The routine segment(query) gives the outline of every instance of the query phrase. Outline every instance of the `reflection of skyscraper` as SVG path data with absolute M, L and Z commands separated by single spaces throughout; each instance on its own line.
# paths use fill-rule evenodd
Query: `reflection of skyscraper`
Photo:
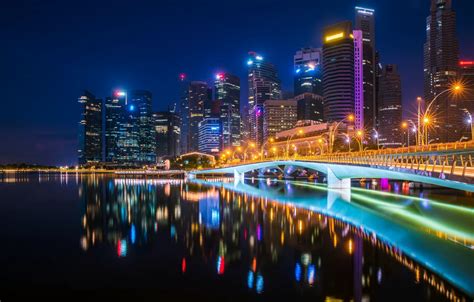
M 350 114 L 354 112 L 354 45 L 352 37 L 352 27 L 351 22 L 345 21 L 329 26 L 324 29 L 323 54 L 323 84 L 324 106 L 324 118 L 330 122 L 343 120 Z
M 260 55 L 254 52 L 249 52 L 249 57 L 247 61 L 248 69 L 248 85 L 249 91 L 248 98 L 250 130 L 250 139 L 254 141 L 257 145 L 261 145 L 263 142 L 263 102 L 266 100 L 277 99 L 281 99 L 281 86 L 275 66 L 267 61 Z
M 304 48 L 297 51 L 294 57 L 294 70 L 295 74 L 294 79 L 294 95 L 296 96 L 305 93 L 310 93 L 322 95 L 322 48 Z
M 379 111 L 378 115 L 380 120 L 379 131 L 378 130 L 380 145 L 387 147 L 401 147 L 403 138 L 401 129 L 402 119 L 402 106 L 401 83 L 400 76 L 398 73 L 396 65 L 385 65 L 380 79 L 379 104 Z
M 96 98 L 93 94 L 88 91 L 84 91 L 83 95 L 78 100 L 82 107 L 81 119 L 79 125 L 80 126 L 79 133 L 78 161 L 80 165 L 83 165 L 95 163 L 102 161 L 102 100 Z
M 220 213 L 219 196 L 209 195 L 199 200 L 199 219 L 200 223 L 204 224 L 207 228 L 212 229 L 218 229 L 220 226 Z
M 375 39 L 375 21 L 374 10 L 369 8 L 355 7 L 356 14 L 355 17 L 355 29 L 362 31 L 361 43 L 362 45 L 362 57 L 363 69 L 362 73 L 363 79 L 363 105 L 364 127 L 368 129 L 372 129 L 376 127 L 376 118 L 377 110 L 376 97 L 377 99 L 375 80 L 376 80 Z
M 239 146 L 241 139 L 241 133 L 240 100 L 240 80 L 238 77 L 228 73 L 219 73 L 216 75 L 215 86 L 215 101 L 219 102 L 220 110 L 219 116 L 221 121 L 222 131 L 222 147 L 223 149 L 234 146 Z
M 155 163 L 156 160 L 154 138 L 154 130 L 152 118 L 152 96 L 151 92 L 143 90 L 133 90 L 130 95 L 130 104 L 133 105 L 136 111 L 136 118 L 134 127 L 137 128 L 138 133 L 138 152 L 137 159 L 139 164 L 146 164 Z
M 429 103 L 439 94 L 450 87 L 451 83 L 458 77 L 458 41 L 456 35 L 456 17 L 455 13 L 452 9 L 452 0 L 431 0 L 431 10 L 429 15 L 426 20 L 426 41 L 424 45 L 424 88 L 425 102 Z M 434 119 L 434 131 L 430 131 L 430 135 L 429 140 L 433 140 L 436 142 L 450 142 L 459 140 L 462 134 L 462 123 L 461 112 L 456 101 L 448 94 L 442 94 L 432 105 L 430 112 Z

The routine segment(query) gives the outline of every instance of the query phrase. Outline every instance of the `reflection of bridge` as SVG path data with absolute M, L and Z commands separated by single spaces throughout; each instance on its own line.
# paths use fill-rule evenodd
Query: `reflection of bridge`
M 465 260 L 472 259 L 472 251 L 464 246 L 447 240 L 445 236 L 428 236 L 419 228 L 410 227 L 403 221 L 394 219 L 393 212 L 406 211 L 402 205 L 380 202 L 375 211 L 366 208 L 359 203 L 351 201 L 351 193 L 344 190 L 333 190 L 311 185 L 316 192 L 310 196 L 293 192 L 287 185 L 300 185 L 307 187 L 308 183 L 300 182 L 279 182 L 280 186 L 275 188 L 263 181 L 258 182 L 258 185 L 250 185 L 242 182 L 232 183 L 211 183 L 199 180 L 193 180 L 195 182 L 210 186 L 218 186 L 233 191 L 267 199 L 294 206 L 308 209 L 317 213 L 321 213 L 349 223 L 394 246 L 433 271 L 439 274 L 471 295 L 474 295 L 474 276 L 472 272 L 474 268 L 474 262 Z M 420 224 L 427 224 L 428 219 L 422 215 L 416 215 Z M 473 240 L 473 234 L 465 233 L 465 239 Z
M 220 174 L 233 174 L 235 178 L 242 179 L 245 173 L 256 171 L 263 172 L 267 170 L 276 168 L 286 173 L 289 167 L 293 167 L 312 170 L 326 174 L 329 188 L 350 188 L 350 179 L 367 178 L 377 179 L 384 178 L 429 184 L 456 189 L 474 192 L 474 148 L 468 144 L 445 144 L 435 147 L 428 146 L 387 150 L 339 153 L 313 156 L 297 156 L 291 159 L 268 158 L 268 159 L 214 169 L 193 171 L 189 173 L 193 175 Z

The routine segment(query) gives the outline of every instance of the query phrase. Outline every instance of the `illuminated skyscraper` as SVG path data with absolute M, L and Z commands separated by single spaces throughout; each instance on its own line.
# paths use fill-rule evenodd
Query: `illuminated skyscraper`
M 364 69 L 363 60 L 363 35 L 361 30 L 353 30 L 354 50 L 354 105 L 355 127 L 357 129 L 364 129 L 364 125 L 367 127 L 373 126 L 373 123 L 365 124 L 365 113 L 364 106 L 365 102 L 364 97 L 364 80 L 363 67 Z M 373 128 L 367 128 L 368 129 L 374 129 Z
M 152 96 L 151 92 L 143 90 L 133 90 L 130 94 L 130 104 L 134 106 L 134 110 L 136 113 L 133 127 L 138 133 L 138 146 L 137 163 L 144 164 L 156 163 L 155 146 L 155 139 L 152 115 Z
M 241 127 L 240 104 L 240 80 L 238 77 L 228 73 L 219 73 L 216 75 L 215 86 L 215 101 L 218 102 L 219 108 L 219 116 L 221 120 L 222 132 L 222 145 L 223 149 L 234 146 L 239 146 L 241 141 Z
M 467 139 L 471 139 L 471 130 L 470 123 L 473 123 L 474 111 L 474 61 L 462 60 L 459 62 L 460 70 L 460 74 L 462 82 L 465 87 L 465 91 L 461 94 L 462 105 L 462 109 L 465 115 L 464 119 L 466 122 L 464 127 L 465 131 L 464 136 Z
M 189 114 L 188 91 L 188 86 L 189 84 L 186 77 L 186 74 L 182 73 L 179 76 L 179 104 L 177 107 L 177 114 L 179 115 L 181 132 L 180 133 L 179 154 L 184 154 L 188 152 L 189 128 Z
M 306 93 L 310 93 L 322 95 L 322 48 L 304 48 L 297 51 L 294 57 L 294 96 Z
M 402 104 L 401 81 L 400 76 L 398 73 L 396 65 L 385 65 L 380 78 L 379 103 L 379 114 L 380 123 L 378 132 L 380 145 L 388 148 L 401 146 L 403 142 L 403 136 L 401 128 L 402 120 Z
M 274 137 L 277 132 L 279 132 L 290 129 L 295 127 L 297 120 L 297 103 L 293 98 L 288 100 L 266 100 L 263 105 L 263 142 L 266 142 L 269 138 Z
M 250 139 L 256 143 L 259 147 L 263 142 L 263 105 L 264 101 L 274 99 L 281 99 L 281 84 L 275 66 L 266 60 L 260 55 L 254 52 L 249 52 L 249 57 L 247 61 L 248 69 L 248 87 L 249 91 L 248 98 L 250 130 Z
M 452 8 L 452 0 L 431 0 L 431 10 L 429 15 L 426 20 L 426 41 L 424 45 L 424 86 L 425 103 L 429 104 L 435 97 L 443 91 L 449 88 L 452 82 L 456 80 L 459 74 L 458 59 L 458 42 L 456 34 L 456 15 Z M 454 99 L 452 95 L 446 93 L 436 99 L 429 112 L 433 118 L 432 130 L 430 132 L 429 140 L 435 142 L 451 142 L 459 140 L 461 138 L 463 126 L 462 122 L 462 112 L 458 106 L 458 102 Z
M 126 92 L 122 91 L 115 91 L 112 96 L 106 98 L 105 107 L 105 156 L 106 162 L 111 163 L 118 163 L 119 159 L 119 138 L 123 136 L 123 129 L 122 125 L 125 119 L 124 109 L 127 103 L 127 97 Z
M 102 99 L 96 98 L 93 94 L 88 91 L 84 91 L 84 93 L 80 96 L 78 100 L 82 107 L 81 118 L 79 125 L 79 138 L 78 159 L 79 165 L 85 165 L 97 163 L 102 161 Z
M 153 119 L 155 131 L 155 143 L 156 157 L 175 157 L 179 155 L 180 130 L 179 117 L 178 115 L 171 111 L 165 111 L 163 112 L 157 112 L 153 114 Z
M 187 97 L 186 97 L 189 110 L 188 117 L 189 124 L 187 132 L 188 134 L 188 152 L 195 151 L 199 150 L 199 123 L 206 117 L 211 117 L 212 99 L 212 89 L 209 88 L 206 82 L 192 81 L 188 87 Z
M 198 151 L 203 153 L 212 154 L 218 154 L 221 150 L 221 122 L 220 118 L 206 118 L 201 121 L 198 126 L 199 128 L 198 147 Z
M 324 107 L 324 117 L 326 121 L 331 122 L 342 120 L 354 112 L 354 42 L 352 38 L 352 26 L 350 21 L 344 21 L 325 28 L 323 34 L 323 85 Z
M 324 122 L 323 109 L 324 111 L 324 104 L 323 97 L 319 95 L 312 93 L 304 93 L 294 97 L 294 99 L 297 103 L 297 121 L 314 121 L 320 123 Z
M 362 75 L 363 77 L 363 120 L 364 124 L 362 126 L 368 129 L 376 128 L 377 103 L 376 84 L 376 55 L 375 32 L 375 11 L 372 9 L 360 7 L 355 7 L 355 29 L 362 32 L 361 40 L 362 52 L 362 56 L 361 60 L 363 67 Z M 355 33 L 353 37 L 357 37 Z

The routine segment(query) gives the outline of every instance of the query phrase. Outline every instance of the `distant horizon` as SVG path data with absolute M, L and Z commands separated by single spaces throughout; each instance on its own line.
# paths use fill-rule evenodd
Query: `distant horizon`
M 77 132 L 80 113 L 77 99 L 84 89 L 103 99 L 112 91 L 119 88 L 124 90 L 143 89 L 153 93 L 153 109 L 163 111 L 174 101 L 178 101 L 179 73 L 186 73 L 189 80 L 204 81 L 211 85 L 214 73 L 228 72 L 239 76 L 241 81 L 241 102 L 246 103 L 247 93 L 246 60 L 248 51 L 257 51 L 277 67 L 284 91 L 293 91 L 293 56 L 297 50 L 306 47 L 321 47 L 322 27 L 344 20 L 354 21 L 354 6 L 375 8 L 376 24 L 376 47 L 380 54 L 382 64 L 397 64 L 401 75 L 404 113 L 414 111 L 415 96 L 423 96 L 423 44 L 425 40 L 426 18 L 429 14 L 429 1 L 412 0 L 400 5 L 398 1 L 380 3 L 374 0 L 360 1 L 351 0 L 317 1 L 304 0 L 297 5 L 283 1 L 242 1 L 236 4 L 209 1 L 159 2 L 134 3 L 125 0 L 96 2 L 88 0 L 79 3 L 16 1 L 10 3 L 0 12 L 2 25 L 0 29 L 5 45 L 0 51 L 3 67 L 0 74 L 5 99 L 0 116 L 0 136 L 2 140 L 0 151 L 0 164 L 27 163 L 42 165 L 73 166 L 77 164 Z M 457 35 L 460 43 L 459 60 L 474 60 L 474 41 L 471 37 L 473 1 L 452 1 L 457 17 Z

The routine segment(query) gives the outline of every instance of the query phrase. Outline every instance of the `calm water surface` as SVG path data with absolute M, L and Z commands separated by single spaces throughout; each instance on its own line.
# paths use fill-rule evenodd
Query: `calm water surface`
M 44 298 L 67 301 L 71 299 L 149 301 L 205 298 L 209 300 L 276 300 L 287 299 L 321 301 L 473 301 L 474 292 L 474 198 L 465 193 L 447 190 L 411 190 L 406 183 L 384 183 L 369 191 L 364 187 L 374 187 L 369 183 L 362 183 L 351 191 L 328 190 L 324 185 L 304 181 L 252 180 L 235 183 L 231 180 L 195 180 L 189 183 L 177 180 L 136 179 L 56 174 L 14 174 L 0 177 L 0 240 L 0 301 L 9 301 Z

